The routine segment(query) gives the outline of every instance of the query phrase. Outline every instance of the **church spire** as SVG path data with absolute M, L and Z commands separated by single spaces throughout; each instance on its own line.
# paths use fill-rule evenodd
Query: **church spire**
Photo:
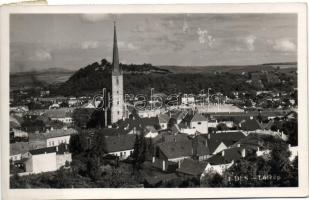
M 121 74 L 121 70 L 119 64 L 119 59 L 118 50 L 117 39 L 116 28 L 116 24 L 114 20 L 114 33 L 113 50 L 113 60 L 112 67 L 113 65 L 112 73 L 115 75 L 119 75 Z

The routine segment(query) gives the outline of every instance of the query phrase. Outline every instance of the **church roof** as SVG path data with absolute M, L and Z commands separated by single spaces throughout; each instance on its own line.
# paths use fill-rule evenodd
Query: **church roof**
M 119 65 L 119 59 L 118 48 L 117 41 L 116 26 L 114 22 L 114 33 L 113 50 L 113 61 L 112 65 L 113 67 L 112 74 L 115 75 L 121 75 L 122 73 L 121 69 Z

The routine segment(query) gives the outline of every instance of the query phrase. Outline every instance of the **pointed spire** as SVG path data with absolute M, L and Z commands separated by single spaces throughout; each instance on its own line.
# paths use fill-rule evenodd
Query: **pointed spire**
M 114 75 L 118 75 L 122 73 L 121 72 L 119 64 L 119 59 L 118 50 L 117 39 L 116 28 L 116 24 L 114 20 L 114 34 L 113 51 L 113 61 L 112 65 L 113 67 L 112 71 Z

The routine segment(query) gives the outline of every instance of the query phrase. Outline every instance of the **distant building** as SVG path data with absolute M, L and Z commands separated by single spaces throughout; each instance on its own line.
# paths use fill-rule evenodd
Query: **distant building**
M 73 113 L 73 109 L 69 108 L 61 108 L 59 109 L 55 109 L 47 110 L 43 115 L 49 118 L 54 121 L 60 121 L 67 124 L 73 123 L 72 115 Z
M 77 134 L 77 131 L 75 129 L 71 128 L 68 129 L 65 127 L 61 129 L 51 129 L 49 132 L 48 129 L 46 133 L 43 133 L 43 135 L 46 141 L 46 145 L 47 147 L 58 146 L 62 144 L 69 144 L 71 136 L 71 135 L 76 134 Z
M 167 114 L 159 114 L 158 117 L 159 122 L 161 129 L 166 129 L 168 125 L 169 119 L 170 121 L 170 116 Z
M 181 103 L 185 105 L 190 105 L 195 104 L 195 97 L 192 95 L 188 94 L 184 94 L 182 98 L 181 99 Z
M 197 113 L 191 114 L 187 114 L 185 118 L 183 120 L 180 125 L 180 128 L 181 132 L 191 135 L 195 134 L 197 132 L 204 134 L 207 134 L 208 132 L 208 122 L 207 118 L 203 116 L 203 115 L 196 112 Z

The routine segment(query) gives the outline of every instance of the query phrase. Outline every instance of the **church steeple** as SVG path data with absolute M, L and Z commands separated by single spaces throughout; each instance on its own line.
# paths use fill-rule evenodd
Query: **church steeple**
M 112 65 L 113 67 L 112 71 L 113 75 L 120 75 L 122 73 L 119 65 L 119 61 L 118 48 L 117 42 L 116 25 L 114 21 L 114 33 L 113 50 L 113 61 Z
M 113 69 L 112 70 L 112 97 L 111 118 L 111 122 L 112 124 L 118 122 L 119 120 L 123 119 L 124 115 L 124 110 L 123 81 L 123 76 L 122 71 L 119 65 L 119 59 L 117 41 L 116 28 L 115 21 L 114 23 L 114 31 L 113 52 L 113 61 L 112 65 Z

